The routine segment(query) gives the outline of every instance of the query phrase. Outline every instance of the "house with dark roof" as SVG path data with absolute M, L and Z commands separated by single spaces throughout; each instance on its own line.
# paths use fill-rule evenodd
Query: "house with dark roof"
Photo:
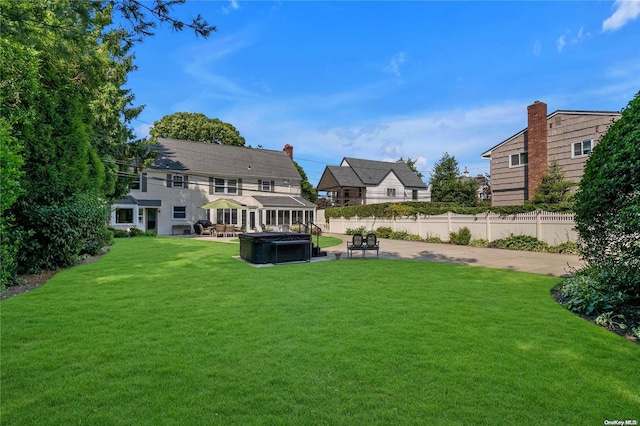
M 282 229 L 284 225 L 294 225 L 298 222 L 306 223 L 314 220 L 316 205 L 301 197 L 301 177 L 293 161 L 293 147 L 286 145 L 283 151 L 278 151 L 160 138 L 154 148 L 158 155 L 153 163 L 139 174 L 138 178 L 131 186 L 130 192 L 126 198 L 115 202 L 112 207 L 111 226 L 118 229 L 128 229 L 134 227 L 143 230 L 154 230 L 160 235 L 169 235 L 179 230 L 192 230 L 192 225 L 201 220 L 219 224 L 231 224 L 248 232 L 265 228 Z M 222 199 L 232 202 L 240 208 L 203 209 L 203 205 Z
M 561 167 L 566 179 L 578 183 L 582 177 L 585 163 L 592 151 L 611 124 L 621 117 L 621 113 L 606 111 L 586 111 L 558 110 L 548 115 L 546 103 L 537 101 L 527 107 L 527 127 L 519 132 L 484 152 L 481 157 L 490 160 L 491 191 L 492 206 L 519 205 L 532 198 L 551 162 L 556 161 Z
M 387 202 L 420 201 L 430 201 L 430 193 L 426 184 L 403 162 L 387 162 L 344 157 L 340 166 L 327 166 L 317 186 L 317 191 L 326 191 L 333 206 L 341 206 L 382 203 Z

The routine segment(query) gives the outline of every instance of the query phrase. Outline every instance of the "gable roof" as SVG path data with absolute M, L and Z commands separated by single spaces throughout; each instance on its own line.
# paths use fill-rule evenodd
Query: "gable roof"
M 322 191 L 337 187 L 362 187 L 379 185 L 390 173 L 394 173 L 405 187 L 414 188 L 427 188 L 426 184 L 403 162 L 390 162 L 360 159 L 345 157 L 341 163 L 349 166 L 327 166 L 324 171 L 319 183 L 317 189 Z
M 158 152 L 158 157 L 148 169 L 186 172 L 194 174 L 246 177 L 264 177 L 290 179 L 301 181 L 301 177 L 296 167 L 286 152 L 207 143 L 173 139 L 159 138 L 153 149 Z
M 620 112 L 610 111 L 593 111 L 571 110 L 557 110 L 547 116 L 547 120 L 551 120 L 554 116 L 562 114 L 577 115 L 601 115 L 620 116 L 621 114 Z M 481 154 L 481 158 L 490 158 L 493 150 L 501 146 L 522 135 L 527 129 L 526 127 L 520 131 L 512 136 L 494 146 L 488 150 Z
M 342 162 L 346 162 L 358 177 L 365 185 L 378 185 L 384 180 L 389 173 L 393 172 L 403 184 L 405 187 L 426 188 L 426 184 L 403 162 L 392 162 L 369 160 L 360 159 L 345 157 Z

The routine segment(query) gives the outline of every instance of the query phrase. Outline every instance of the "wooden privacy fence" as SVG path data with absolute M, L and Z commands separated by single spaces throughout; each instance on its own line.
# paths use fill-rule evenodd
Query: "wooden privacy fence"
M 556 245 L 569 241 L 576 242 L 578 237 L 575 227 L 574 214 L 539 211 L 503 216 L 493 213 L 485 213 L 474 215 L 467 215 L 451 213 L 433 216 L 418 215 L 417 217 L 381 218 L 372 217 L 362 218 L 357 217 L 349 218 L 335 218 L 325 219 L 324 210 L 317 210 L 317 224 L 327 232 L 342 234 L 346 233 L 347 229 L 354 229 L 364 226 L 366 230 L 375 230 L 380 227 L 388 227 L 396 231 L 405 231 L 411 234 L 419 235 L 423 238 L 438 237 L 443 241 L 448 241 L 450 232 L 459 232 L 460 228 L 467 227 L 471 231 L 472 239 L 486 239 L 491 241 L 507 237 L 511 234 L 532 236 L 551 245 Z

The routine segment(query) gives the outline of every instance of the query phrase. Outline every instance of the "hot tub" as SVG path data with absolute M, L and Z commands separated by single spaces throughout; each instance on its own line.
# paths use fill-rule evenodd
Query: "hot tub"
M 244 233 L 239 235 L 240 245 L 240 255 L 243 259 L 256 264 L 292 262 L 297 261 L 310 261 L 311 257 L 311 235 L 300 233 L 268 232 L 260 233 Z

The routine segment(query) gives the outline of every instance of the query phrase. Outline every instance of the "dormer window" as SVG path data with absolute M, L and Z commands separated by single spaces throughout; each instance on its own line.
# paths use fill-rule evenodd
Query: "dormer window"
M 591 154 L 593 145 L 593 141 L 594 140 L 591 139 L 573 143 L 572 152 L 572 158 L 587 156 Z

